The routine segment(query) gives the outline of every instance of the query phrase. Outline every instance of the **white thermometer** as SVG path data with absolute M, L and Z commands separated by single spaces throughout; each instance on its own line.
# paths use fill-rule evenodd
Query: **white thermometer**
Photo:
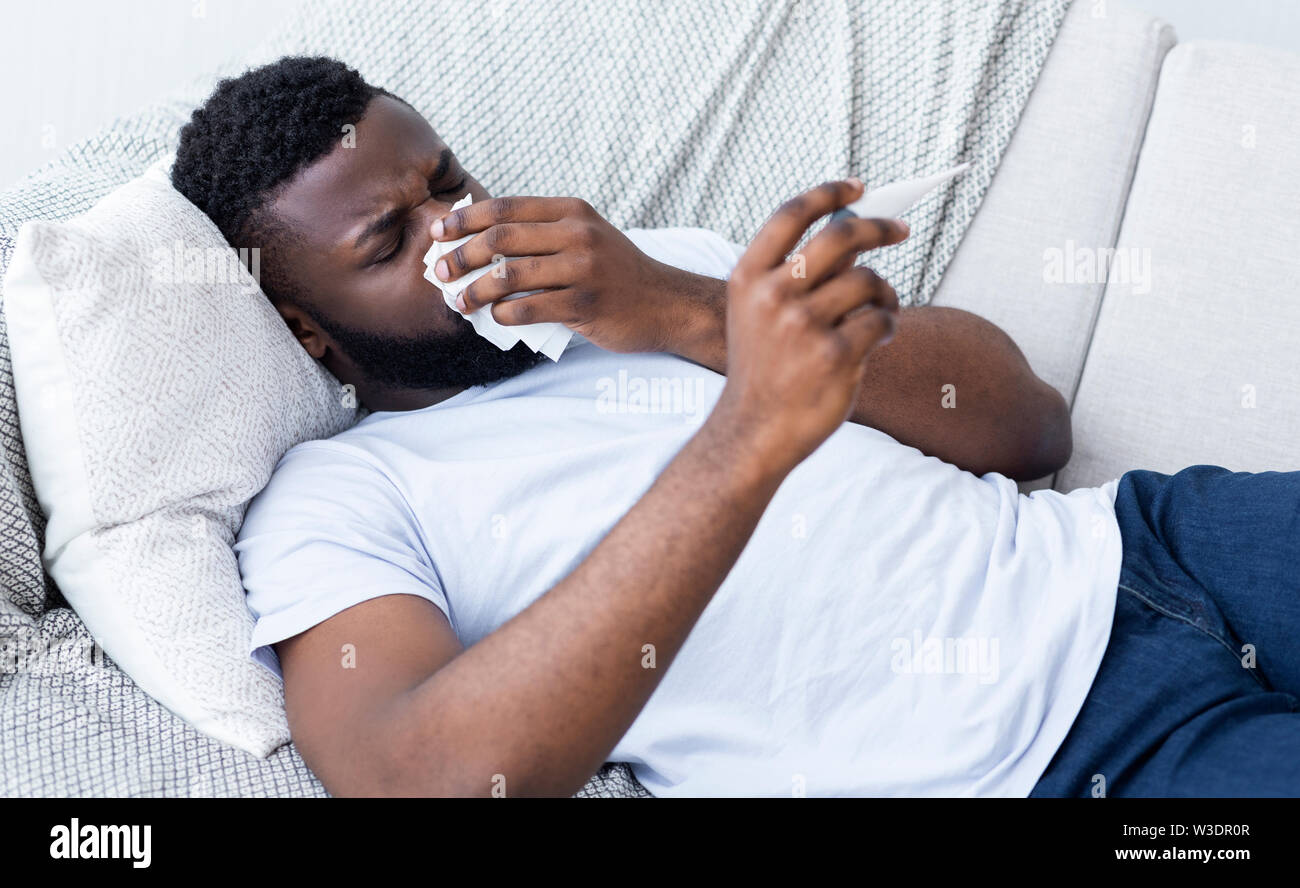
M 896 218 L 940 185 L 969 169 L 971 165 L 968 161 L 938 174 L 922 178 L 888 184 L 867 192 L 858 200 L 830 214 L 833 220 L 853 215 L 863 218 Z

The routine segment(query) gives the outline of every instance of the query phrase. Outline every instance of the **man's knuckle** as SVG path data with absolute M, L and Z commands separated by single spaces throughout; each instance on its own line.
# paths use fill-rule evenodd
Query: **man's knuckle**
M 589 250 L 593 249 L 597 246 L 599 239 L 599 233 L 597 228 L 594 224 L 586 223 L 578 226 L 575 233 L 577 245 L 584 250 Z
M 823 183 L 816 187 L 814 191 L 820 199 L 833 201 L 838 199 L 844 189 L 844 182 L 831 180 Z
M 898 320 L 896 314 L 889 312 L 880 312 L 883 320 L 882 329 L 882 336 L 887 335 L 892 337 L 897 330 Z
M 865 266 L 855 266 L 851 272 L 856 279 L 863 290 L 869 292 L 874 292 L 877 288 L 881 279 L 877 273 L 869 267 Z
M 786 200 L 780 207 L 778 211 L 778 215 L 789 217 L 800 217 L 806 214 L 808 209 L 809 201 L 806 195 L 801 194 Z
M 512 197 L 496 198 L 491 204 L 490 215 L 494 222 L 503 222 L 513 217 L 518 207 L 518 202 L 516 198 Z
M 748 292 L 751 300 L 760 307 L 770 309 L 780 305 L 783 300 L 783 292 L 771 278 L 764 278 L 748 287 Z
M 461 275 L 467 267 L 467 259 L 464 253 L 464 245 L 454 249 L 445 256 L 449 270 L 455 277 Z
M 786 303 L 789 290 L 790 277 L 782 271 L 778 270 L 772 274 L 766 275 L 757 287 L 760 299 L 768 305 L 777 306 Z
M 483 235 L 483 243 L 489 253 L 496 253 L 503 252 L 508 238 L 508 229 L 503 226 L 493 226 L 486 231 Z
M 838 335 L 827 335 L 820 340 L 818 347 L 822 360 L 830 364 L 838 364 L 844 360 L 848 350 L 848 344 Z
M 882 305 L 892 311 L 898 310 L 900 302 L 895 289 L 890 283 L 882 278 L 878 278 L 880 289 L 880 297 Z
M 784 331 L 790 333 L 798 333 L 806 330 L 812 326 L 812 314 L 806 305 L 797 302 L 784 305 L 778 318 L 778 325 Z
M 892 286 L 889 282 L 872 269 L 864 266 L 860 268 L 859 272 L 864 290 L 869 293 L 871 300 L 877 304 L 886 307 L 897 307 L 898 301 L 897 296 Z
M 857 242 L 860 237 L 860 232 L 854 220 L 843 218 L 830 221 L 827 226 L 827 233 L 832 239 L 842 245 L 847 246 Z
M 888 242 L 890 233 L 889 220 L 877 218 L 862 219 L 863 231 L 862 239 L 865 246 L 872 247 L 879 246 Z
M 894 319 L 892 314 L 878 309 L 873 309 L 867 315 L 862 322 L 870 338 L 874 342 L 888 334 L 892 329 Z

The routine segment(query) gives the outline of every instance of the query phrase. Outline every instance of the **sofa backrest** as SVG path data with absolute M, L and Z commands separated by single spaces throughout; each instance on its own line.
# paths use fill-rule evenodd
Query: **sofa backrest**
M 1018 343 L 1036 373 L 1072 401 L 1083 368 L 1104 287 L 1101 281 L 1052 274 L 1056 252 L 1105 249 L 1114 246 L 1158 82 L 1161 63 L 1176 39 L 1169 25 L 1123 4 L 1078 2 L 1069 11 L 998 171 L 931 303 L 970 310 L 996 323 Z M 1051 486 L 1051 477 L 1021 485 L 1022 491 Z
M 1073 406 L 1076 452 L 1057 480 L 1061 488 L 1095 485 L 1135 467 L 1171 473 L 1191 464 L 1213 464 L 1244 472 L 1300 468 L 1300 178 L 1300 56 L 1264 47 L 1208 42 L 1181 44 L 1165 57 L 1158 91 L 1116 245 L 1117 251 Z

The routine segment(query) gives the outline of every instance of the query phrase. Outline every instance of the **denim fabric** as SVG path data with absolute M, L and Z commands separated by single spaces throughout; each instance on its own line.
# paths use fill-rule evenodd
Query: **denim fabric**
M 1069 733 L 1030 796 L 1300 796 L 1300 472 L 1233 473 L 1222 467 L 1199 465 L 1169 475 L 1148 471 L 1126 472 L 1117 487 L 1116 512 L 1122 538 L 1123 558 L 1111 638 L 1089 694 Z

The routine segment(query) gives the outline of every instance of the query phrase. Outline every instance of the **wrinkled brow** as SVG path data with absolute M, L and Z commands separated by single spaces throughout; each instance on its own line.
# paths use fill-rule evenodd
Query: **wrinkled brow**
M 406 211 L 406 207 L 394 207 L 385 211 L 370 222 L 354 241 L 354 249 L 360 249 L 364 242 L 375 236 L 389 231 L 399 223 Z M 430 181 L 436 181 L 445 175 L 450 166 L 452 158 L 452 153 L 450 147 L 444 147 L 441 151 L 436 169 L 430 177 Z

